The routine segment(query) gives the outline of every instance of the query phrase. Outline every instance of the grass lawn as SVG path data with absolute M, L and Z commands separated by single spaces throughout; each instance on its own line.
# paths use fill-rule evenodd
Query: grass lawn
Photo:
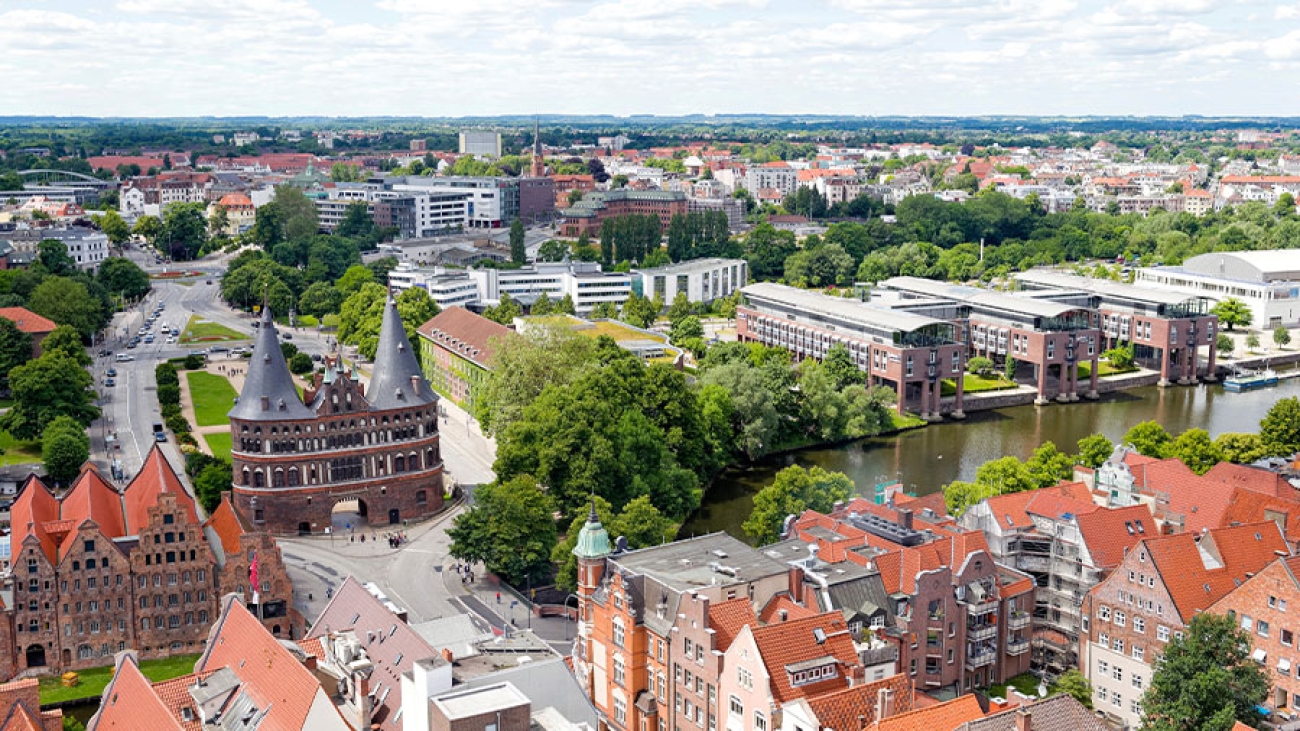
M 214 456 L 230 460 L 232 448 L 232 438 L 229 432 L 215 433 L 198 435 L 204 440 Z
M 909 413 L 900 415 L 895 411 L 891 410 L 890 415 L 892 422 L 893 429 L 900 431 L 924 426 L 928 423 L 916 415 Z
M 1008 686 L 1012 687 L 1022 693 L 1031 697 L 1037 697 L 1039 680 L 1031 674 L 1027 673 L 1012 677 L 1006 684 L 996 684 L 989 687 L 987 695 L 1006 698 L 1008 691 Z
M 103 690 L 112 677 L 113 664 L 79 672 L 80 683 L 73 687 L 63 687 L 59 677 L 40 677 L 40 704 L 46 704 L 88 698 L 99 698 L 102 694 Z M 147 678 L 155 682 L 169 679 L 192 673 L 199 654 L 190 654 L 164 659 L 143 661 L 139 663 L 140 669 Z
M 1137 371 L 1137 366 L 1131 366 L 1125 369 L 1116 369 L 1109 361 L 1099 360 L 1098 371 L 1098 377 L 1104 377 L 1123 374 Z M 1080 363 L 1078 366 L 1078 378 L 1089 378 L 1091 375 L 1091 367 L 1089 363 Z
M 326 328 L 338 328 L 340 323 L 340 315 L 336 314 L 329 314 L 324 316 L 323 321 L 323 326 Z
M 968 394 L 988 391 L 1003 390 L 1015 388 L 1016 384 L 1005 379 L 1000 374 L 990 378 L 984 377 L 966 372 L 963 376 L 964 386 L 964 393 Z M 956 391 L 955 381 L 951 379 L 943 379 L 941 383 L 941 396 L 955 395 Z
M 0 431 L 0 449 L 4 449 L 4 454 L 0 456 L 0 465 L 8 465 L 30 463 L 42 461 L 40 441 L 32 441 L 28 442 L 15 440 L 8 432 Z
M 180 342 L 184 344 L 200 342 L 215 342 L 233 340 L 247 340 L 250 336 L 224 326 L 218 323 L 203 320 L 196 315 L 192 315 L 183 330 Z
M 228 423 L 227 414 L 233 406 L 237 393 L 226 377 L 209 373 L 205 371 L 191 371 L 185 373 L 189 386 L 191 399 L 194 407 L 197 426 L 214 426 Z

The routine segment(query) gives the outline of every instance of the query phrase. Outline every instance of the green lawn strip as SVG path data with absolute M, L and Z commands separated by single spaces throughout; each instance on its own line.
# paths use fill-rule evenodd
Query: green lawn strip
M 214 456 L 228 460 L 231 458 L 232 444 L 232 438 L 229 432 L 221 432 L 198 435 L 205 441 Z
M 0 430 L 0 449 L 4 449 L 4 454 L 0 456 L 0 465 L 7 465 L 42 462 L 41 447 L 39 441 L 18 441 L 7 432 Z
M 900 431 L 917 428 L 927 425 L 927 422 L 914 414 L 908 413 L 900 415 L 895 411 L 891 411 L 890 415 L 892 422 L 893 430 Z
M 40 679 L 40 701 L 41 705 L 88 698 L 99 698 L 112 676 L 114 668 L 112 664 L 78 672 L 80 683 L 72 687 L 63 687 L 59 677 L 44 677 Z M 149 679 L 155 682 L 169 679 L 192 673 L 199 654 L 190 654 L 165 659 L 147 660 L 139 662 L 140 671 Z
M 1006 380 L 1000 376 L 988 378 L 968 373 L 963 375 L 964 385 L 964 393 L 968 394 L 989 391 L 1004 390 L 1016 388 L 1016 384 Z M 955 395 L 956 391 L 955 381 L 951 379 L 943 379 L 941 383 L 941 396 L 948 396 Z
M 326 314 L 323 319 L 323 324 L 325 328 L 337 328 L 340 323 L 340 315 L 336 314 Z
M 228 424 L 227 414 L 233 406 L 237 393 L 226 377 L 202 371 L 191 371 L 185 373 L 189 386 L 190 398 L 194 408 L 197 426 L 211 426 Z
M 206 321 L 192 314 L 182 333 L 181 343 L 214 342 L 232 340 L 245 340 L 251 337 L 215 322 Z
M 988 694 L 993 697 L 1007 698 L 1008 688 L 1013 688 L 1025 695 L 1036 698 L 1038 694 L 1039 679 L 1027 672 L 1013 677 L 1005 684 L 996 684 L 988 687 Z
M 1098 368 L 1098 377 L 1105 377 L 1124 374 L 1134 372 L 1138 370 L 1136 366 L 1131 366 L 1124 369 L 1117 369 L 1109 361 L 1099 361 Z M 1089 363 L 1080 363 L 1078 366 L 1078 378 L 1089 378 L 1091 375 L 1091 367 Z

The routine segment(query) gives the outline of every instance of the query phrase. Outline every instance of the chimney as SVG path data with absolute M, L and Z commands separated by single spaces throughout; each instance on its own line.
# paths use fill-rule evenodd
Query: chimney
M 894 693 L 892 689 L 888 688 L 880 688 L 878 692 L 876 720 L 878 721 L 891 717 L 894 713 Z
M 788 572 L 788 590 L 792 599 L 797 603 L 801 602 L 803 586 L 805 577 L 803 568 L 796 566 L 791 566 Z
M 896 511 L 898 518 L 898 524 L 907 529 L 913 529 L 913 514 L 911 509 L 907 508 L 901 508 Z
M 1022 707 L 1017 710 L 1015 722 L 1016 731 L 1032 731 L 1032 714 L 1026 707 Z

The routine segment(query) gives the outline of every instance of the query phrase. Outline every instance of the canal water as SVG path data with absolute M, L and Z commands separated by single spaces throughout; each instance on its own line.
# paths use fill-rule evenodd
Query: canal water
M 871 495 L 874 484 L 898 480 L 907 491 L 922 495 L 937 491 L 947 482 L 972 479 L 980 464 L 1008 455 L 1026 459 L 1042 442 L 1053 441 L 1062 452 L 1074 453 L 1078 439 L 1098 432 L 1117 442 L 1128 429 L 1141 421 L 1156 420 L 1174 435 L 1191 428 L 1205 428 L 1213 437 L 1224 432 L 1253 432 L 1269 408 L 1280 398 L 1300 395 L 1300 378 L 1291 378 L 1272 388 L 1246 393 L 1225 393 L 1219 384 L 1167 388 L 1147 387 L 1108 394 L 1100 401 L 1038 407 L 1024 406 L 973 413 L 963 422 L 949 421 L 898 434 L 867 439 L 831 448 L 811 449 L 773 457 L 752 465 L 729 469 L 717 478 L 706 493 L 701 508 L 682 526 L 681 537 L 722 530 L 743 539 L 742 523 L 752 510 L 753 494 L 770 483 L 777 471 L 793 464 L 843 472 L 853 480 L 859 494 Z

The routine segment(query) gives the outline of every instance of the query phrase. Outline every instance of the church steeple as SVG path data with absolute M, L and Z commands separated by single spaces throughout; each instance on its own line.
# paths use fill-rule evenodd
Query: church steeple
M 545 177 L 545 167 L 540 139 L 540 134 L 539 119 L 535 117 L 534 141 L 530 169 L 530 175 L 533 177 Z

